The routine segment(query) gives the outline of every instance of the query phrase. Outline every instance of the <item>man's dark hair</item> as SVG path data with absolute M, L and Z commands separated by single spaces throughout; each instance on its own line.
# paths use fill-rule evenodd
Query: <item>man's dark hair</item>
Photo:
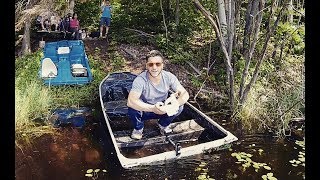
M 161 52 L 157 50 L 151 50 L 146 56 L 146 62 L 148 62 L 148 59 L 151 57 L 159 56 L 163 59 L 161 60 L 164 60 L 164 58 Z

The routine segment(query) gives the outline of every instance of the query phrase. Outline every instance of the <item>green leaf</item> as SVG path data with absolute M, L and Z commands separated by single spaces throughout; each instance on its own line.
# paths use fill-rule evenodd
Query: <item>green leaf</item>
M 89 169 L 85 172 L 88 173 L 92 173 L 93 171 L 93 169 Z
M 271 170 L 271 167 L 267 166 L 262 166 L 267 170 Z
M 93 175 L 91 174 L 85 174 L 86 177 L 93 177 Z

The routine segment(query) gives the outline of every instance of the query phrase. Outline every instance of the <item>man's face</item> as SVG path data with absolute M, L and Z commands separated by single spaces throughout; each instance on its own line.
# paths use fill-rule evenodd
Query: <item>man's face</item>
M 163 60 L 160 56 L 156 56 L 154 57 L 150 57 L 147 62 L 146 64 L 146 68 L 149 72 L 151 76 L 156 77 L 158 76 L 163 68 Z

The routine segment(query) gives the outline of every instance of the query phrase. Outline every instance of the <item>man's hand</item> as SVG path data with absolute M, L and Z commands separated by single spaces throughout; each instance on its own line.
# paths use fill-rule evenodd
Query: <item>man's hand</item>
M 154 113 L 157 114 L 161 115 L 166 113 L 165 109 L 164 108 L 164 103 L 162 102 L 157 102 L 154 107 L 156 107 L 154 109 Z

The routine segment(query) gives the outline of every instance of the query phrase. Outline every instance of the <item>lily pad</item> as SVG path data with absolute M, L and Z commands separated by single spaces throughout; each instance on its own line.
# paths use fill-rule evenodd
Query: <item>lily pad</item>
M 273 173 L 267 173 L 268 178 L 269 177 L 272 177 L 273 175 Z
M 93 177 L 93 175 L 91 174 L 85 174 L 86 177 Z
M 195 171 L 201 171 L 202 168 L 196 168 Z
M 233 153 L 230 155 L 234 157 L 238 154 L 234 152 L 235 153 Z
M 260 149 L 257 151 L 262 152 L 263 152 L 263 149 Z
M 271 170 L 271 167 L 267 166 L 262 166 L 267 170 Z
M 89 169 L 85 172 L 88 173 L 92 173 L 93 171 L 93 169 Z
M 206 176 L 204 175 L 199 175 L 197 179 L 202 180 L 206 179 Z

